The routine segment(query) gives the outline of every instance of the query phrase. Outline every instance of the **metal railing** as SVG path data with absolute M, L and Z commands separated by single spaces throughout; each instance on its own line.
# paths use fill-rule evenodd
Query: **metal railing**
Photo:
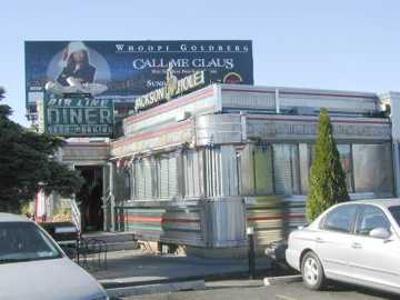
M 75 225 L 78 230 L 79 233 L 81 233 L 81 214 L 77 204 L 75 200 L 76 199 L 71 199 L 70 203 L 71 203 L 72 221 Z
M 106 242 L 102 240 L 98 239 L 85 239 L 81 238 L 78 243 L 76 261 L 80 265 L 86 269 L 90 269 L 94 270 L 99 269 L 107 269 L 107 261 L 108 247 Z

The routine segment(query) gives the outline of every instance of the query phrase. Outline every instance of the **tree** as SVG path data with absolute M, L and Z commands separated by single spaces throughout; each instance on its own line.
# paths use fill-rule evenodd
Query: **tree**
M 0 107 L 0 210 L 13 211 L 18 211 L 21 205 L 25 202 L 31 200 L 42 185 L 48 194 L 53 190 L 64 196 L 69 196 L 73 193 L 77 192 L 82 184 L 83 180 L 79 173 L 58 162 L 53 158 L 55 153 L 65 142 L 59 138 L 45 134 L 40 134 L 27 129 L 12 121 L 9 118 L 12 113 L 11 108 L 7 105 L 2 104 Z M 0 101 L 4 99 L 5 91 L 0 86 Z
M 321 214 L 325 210 L 334 204 L 341 202 L 348 201 L 349 197 L 346 185 L 345 174 L 342 168 L 339 155 L 333 135 L 333 131 L 329 116 L 326 110 L 322 110 L 320 114 L 318 129 L 318 135 L 315 148 L 315 158 L 312 165 L 309 180 L 309 192 L 307 202 L 307 217 L 310 222 Z

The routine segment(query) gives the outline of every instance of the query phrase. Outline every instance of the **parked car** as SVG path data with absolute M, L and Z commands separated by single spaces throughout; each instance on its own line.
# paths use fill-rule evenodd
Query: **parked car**
M 381 200 L 371 200 L 353 201 L 335 205 L 323 213 L 310 225 L 302 229 L 292 232 L 289 237 L 286 258 L 288 264 L 302 273 L 303 281 L 308 288 L 318 290 L 322 288 L 327 279 L 335 280 L 344 282 L 383 290 L 400 294 L 400 199 L 383 199 Z
M 108 299 L 106 292 L 92 276 L 69 259 L 48 233 L 33 222 L 20 216 L 4 213 L 0 213 L 0 299 L 39 299 L 43 300 L 47 299 L 58 300 L 101 300 Z

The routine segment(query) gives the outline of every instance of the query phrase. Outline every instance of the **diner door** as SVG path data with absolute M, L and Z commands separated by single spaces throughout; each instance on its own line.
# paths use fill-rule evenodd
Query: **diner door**
M 102 205 L 103 205 L 103 166 L 94 165 L 96 166 L 76 166 L 76 168 L 84 179 L 84 183 L 80 190 L 77 194 L 76 197 L 81 213 L 82 232 L 95 231 L 103 231 L 103 223 L 104 217 Z

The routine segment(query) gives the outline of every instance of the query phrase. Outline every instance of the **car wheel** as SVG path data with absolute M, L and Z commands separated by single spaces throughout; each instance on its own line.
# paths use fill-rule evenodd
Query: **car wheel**
M 307 252 L 304 256 L 302 260 L 301 267 L 301 271 L 304 284 L 309 288 L 315 290 L 321 290 L 325 282 L 325 277 L 322 265 L 316 254 L 312 252 Z

